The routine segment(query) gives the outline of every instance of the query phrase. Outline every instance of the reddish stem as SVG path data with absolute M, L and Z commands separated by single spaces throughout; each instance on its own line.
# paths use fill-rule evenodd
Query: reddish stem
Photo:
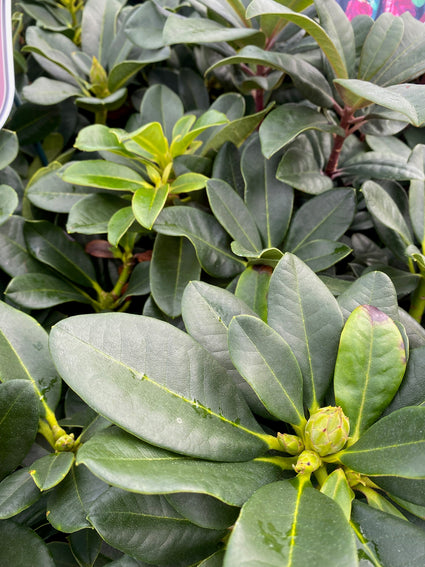
M 333 148 L 326 167 L 325 172 L 329 177 L 333 178 L 336 172 L 341 151 L 345 140 L 351 132 L 350 131 L 350 125 L 353 120 L 353 110 L 349 107 L 345 107 L 342 111 L 341 117 L 340 126 L 344 131 L 344 135 L 334 135 L 334 141 Z

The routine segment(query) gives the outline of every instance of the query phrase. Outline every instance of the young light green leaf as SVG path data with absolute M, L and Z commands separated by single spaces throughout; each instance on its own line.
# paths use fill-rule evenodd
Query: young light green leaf
M 366 431 L 356 443 L 345 450 L 341 455 L 341 461 L 347 466 L 358 472 L 371 476 L 396 476 L 414 479 L 425 479 L 425 452 L 423 448 L 425 444 L 425 406 L 402 408 L 379 420 Z
M 112 487 L 91 505 L 88 518 L 92 525 L 105 541 L 114 547 L 143 561 L 156 564 L 172 564 L 176 567 L 183 567 L 189 564 L 194 564 L 217 549 L 219 541 L 225 533 L 224 531 L 210 530 L 196 526 L 184 518 L 174 510 L 163 496 L 134 494 Z M 120 521 L 115 521 L 118 516 Z
M 351 511 L 351 505 L 355 495 L 350 487 L 344 472 L 342 468 L 338 468 L 329 475 L 321 486 L 320 491 L 327 496 L 331 498 L 338 503 L 342 510 L 346 519 L 350 521 Z
M 204 270 L 212 276 L 221 277 L 232 277 L 244 269 L 245 263 L 230 252 L 230 238 L 215 218 L 201 210 L 191 207 L 175 206 L 164 209 L 159 216 L 153 228 L 159 233 L 171 236 L 184 236 L 189 239 L 195 248 L 200 263 Z
M 286 253 L 275 268 L 270 283 L 268 305 L 268 324 L 276 330 L 290 346 L 297 359 L 303 374 L 304 402 L 310 409 L 318 408 L 327 389 L 333 373 L 340 333 L 343 325 L 342 315 L 335 299 L 326 286 L 302 261 L 290 253 Z
M 152 295 L 157 305 L 163 312 L 172 317 L 180 316 L 182 308 L 181 303 L 184 290 L 189 281 L 200 279 L 201 268 L 196 256 L 195 250 L 188 239 L 181 237 L 175 237 L 158 234 L 155 239 L 151 264 L 150 267 L 150 283 Z
M 38 488 L 42 491 L 48 490 L 61 482 L 68 473 L 74 461 L 74 454 L 71 452 L 61 452 L 47 455 L 34 462 L 31 466 L 30 474 Z
M 172 194 L 187 193 L 199 190 L 205 187 L 208 178 L 204 175 L 197 173 L 189 172 L 178 176 L 170 185 L 170 193 Z
M 50 345 L 53 359 L 61 375 L 73 390 L 97 412 L 147 442 L 185 454 L 213 460 L 239 461 L 256 457 L 267 450 L 268 441 L 235 387 L 223 373 L 223 369 L 211 355 L 186 334 L 169 324 L 142 316 L 119 313 L 109 313 L 74 317 L 60 322 L 50 332 Z
M 131 492 L 150 494 L 166 494 L 183 492 L 193 494 L 204 494 L 212 496 L 232 506 L 241 506 L 261 485 L 281 479 L 282 471 L 277 464 L 260 459 L 239 463 L 217 463 L 189 458 L 150 445 L 118 428 L 114 427 L 96 434 L 78 450 L 77 464 L 84 464 L 94 474 L 107 483 Z
M 226 182 L 219 179 L 210 179 L 207 183 L 207 193 L 211 208 L 216 218 L 233 238 L 249 249 L 258 250 L 262 248 L 261 238 L 258 229 L 250 212 L 244 202 L 234 190 Z
M 335 368 L 334 386 L 336 403 L 341 406 L 345 414 L 350 419 L 350 437 L 355 441 L 374 423 L 394 396 L 402 380 L 406 366 L 405 348 L 401 334 L 394 322 L 384 313 L 375 307 L 368 305 L 363 305 L 356 308 L 349 316 L 342 332 Z
M 132 208 L 134 216 L 139 223 L 146 228 L 151 229 L 158 216 L 162 210 L 166 202 L 169 192 L 169 184 L 165 184 L 158 187 L 154 187 L 150 186 L 146 187 L 141 187 L 135 191 L 132 200 Z
M 127 166 L 112 162 L 101 160 L 85 160 L 80 162 L 74 162 L 65 169 L 62 174 L 62 178 L 69 183 L 118 191 L 136 191 L 141 187 L 151 187 L 137 172 Z
M 246 315 L 241 315 L 234 318 L 229 326 L 228 342 L 230 355 L 233 363 L 240 373 L 254 390 L 264 405 L 271 414 L 280 420 L 301 427 L 305 422 L 303 406 L 303 378 L 297 361 L 289 346 L 280 335 L 259 318 Z
M 124 207 L 120 209 L 113 214 L 109 220 L 108 225 L 108 242 L 113 246 L 117 246 L 122 238 L 127 232 L 133 224 L 135 220 L 135 217 L 133 212 L 133 208 L 131 206 L 127 207 Z
M 304 567 L 310 564 L 316 567 L 356 567 L 358 563 L 354 535 L 339 505 L 307 483 L 283 481 L 269 484 L 259 489 L 243 507 L 230 538 L 225 556 L 224 567 L 248 567 L 252 565 L 266 565 L 270 567 Z

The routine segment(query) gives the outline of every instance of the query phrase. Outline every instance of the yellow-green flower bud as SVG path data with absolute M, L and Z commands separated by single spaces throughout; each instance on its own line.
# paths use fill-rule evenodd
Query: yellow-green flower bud
M 58 438 L 55 442 L 55 451 L 59 452 L 63 452 L 70 451 L 73 449 L 75 441 L 73 432 L 70 435 L 66 434 L 63 435 Z
M 346 444 L 349 434 L 349 420 L 345 415 L 340 407 L 329 406 L 321 408 L 311 416 L 306 425 L 305 430 L 305 443 L 307 448 L 316 452 L 321 456 L 333 454 L 341 450 Z
M 295 435 L 286 434 L 278 433 L 277 435 L 279 443 L 285 452 L 291 455 L 298 455 L 304 448 L 304 444 L 301 438 Z
M 308 450 L 304 450 L 299 456 L 296 465 L 293 466 L 295 472 L 303 474 L 304 473 L 311 473 L 315 471 L 320 468 L 322 462 L 319 456 L 316 452 Z

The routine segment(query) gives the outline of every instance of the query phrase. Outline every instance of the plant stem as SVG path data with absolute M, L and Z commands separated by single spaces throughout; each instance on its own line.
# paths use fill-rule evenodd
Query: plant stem
M 352 122 L 353 118 L 353 112 L 350 107 L 346 107 L 342 109 L 340 127 L 345 130 L 345 135 L 336 135 L 334 138 L 334 142 L 331 154 L 329 158 L 328 163 L 325 170 L 326 175 L 332 178 L 337 170 L 340 154 L 345 140 L 349 134 L 349 127 Z
M 416 289 L 413 294 L 409 311 L 409 313 L 418 323 L 422 323 L 421 322 L 425 308 L 425 276 L 421 273 L 421 279 Z
M 99 124 L 104 125 L 106 124 L 107 115 L 107 111 L 106 109 L 102 109 L 95 112 L 95 124 Z

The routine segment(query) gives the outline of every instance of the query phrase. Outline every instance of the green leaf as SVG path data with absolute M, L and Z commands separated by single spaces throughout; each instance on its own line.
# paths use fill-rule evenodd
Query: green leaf
M 270 282 L 268 304 L 268 324 L 280 334 L 291 348 L 297 359 L 303 374 L 304 402 L 310 409 L 318 408 L 333 374 L 340 334 L 343 322 L 341 313 L 335 299 L 326 286 L 302 261 L 290 253 L 286 253 L 275 268 Z
M 100 151 L 110 151 L 120 155 L 131 155 L 125 148 L 123 144 L 119 141 L 117 133 L 113 129 L 101 124 L 92 124 L 79 131 L 74 146 L 80 150 L 89 152 Z
M 90 303 L 89 299 L 71 284 L 60 278 L 46 274 L 30 273 L 17 276 L 11 280 L 5 291 L 6 296 L 17 304 L 30 309 L 41 309 L 72 301 L 76 301 L 82 303 Z
M 211 496 L 205 494 L 191 493 L 177 493 L 175 494 L 168 494 L 166 497 L 168 501 L 177 512 L 196 525 L 206 528 L 213 529 L 224 529 L 232 527 L 238 517 L 239 511 L 239 507 L 228 505 Z
M 381 565 L 391 565 L 391 567 L 415 567 L 425 560 L 424 548 L 425 544 L 425 538 L 423 528 L 389 514 L 375 509 L 361 502 L 355 501 L 352 514 L 352 521 L 359 526 L 362 535 L 371 545 L 376 553 Z
M 58 530 L 67 533 L 72 533 L 91 526 L 87 518 L 88 509 L 91 503 L 97 500 L 109 487 L 103 482 L 96 477 L 92 475 L 90 471 L 83 467 L 77 467 L 73 466 L 66 477 L 48 496 L 46 517 L 53 527 Z
M 369 428 L 355 444 L 343 451 L 340 458 L 343 463 L 358 472 L 371 476 L 398 476 L 406 478 L 418 479 L 425 478 L 425 452 L 423 448 L 425 441 L 425 407 L 407 407 L 400 409 L 381 419 Z
M 82 567 L 93 567 L 100 551 L 102 540 L 96 531 L 91 529 L 85 529 L 72 533 L 68 538 L 71 550 L 75 558 Z
M 219 179 L 210 179 L 207 184 L 207 193 L 211 208 L 216 218 L 232 237 L 246 247 L 253 250 L 259 250 L 262 246 L 260 234 L 250 212 L 241 198 L 226 182 Z
M 150 267 L 150 283 L 152 295 L 156 303 L 161 310 L 171 317 L 175 317 L 181 315 L 181 304 L 183 291 L 190 280 L 198 280 L 200 277 L 201 268 L 197 259 L 195 251 L 190 241 L 182 237 L 172 237 L 158 234 L 155 239 L 151 264 Z
M 170 185 L 170 193 L 172 194 L 187 193 L 199 190 L 204 188 L 208 179 L 206 176 L 198 173 L 189 172 L 178 176 Z
M 15 516 L 39 500 L 41 493 L 30 476 L 28 468 L 22 468 L 7 476 L 0 484 L 0 521 Z
M 21 146 L 40 142 L 46 139 L 51 133 L 59 128 L 61 120 L 59 105 L 53 107 L 49 106 L 41 107 L 30 102 L 26 102 L 18 106 L 11 119 L 8 123 L 9 128 L 15 131 L 18 137 L 19 142 Z
M 18 206 L 19 200 L 18 196 L 16 192 L 13 188 L 8 185 L 0 184 L 0 225 L 7 221 L 13 213 Z
M 421 346 L 410 350 L 408 364 L 401 385 L 390 404 L 386 408 L 385 413 L 387 414 L 406 406 L 425 405 L 425 389 L 422 378 L 425 367 L 425 347 Z
M 88 518 L 102 538 L 112 546 L 141 560 L 156 564 L 171 564 L 177 567 L 189 566 L 209 555 L 217 549 L 217 543 L 226 532 L 206 529 L 196 526 L 184 518 L 174 510 L 163 496 L 134 494 L 122 491 L 116 488 L 111 488 L 91 505 Z
M 259 229 L 264 247 L 272 247 L 279 246 L 287 229 L 292 212 L 294 193 L 291 187 L 276 179 L 276 170 L 279 157 L 275 157 L 267 160 L 261 156 L 260 142 L 258 136 L 254 136 L 246 145 L 242 154 L 241 165 L 245 186 L 245 202 Z
M 396 497 L 418 506 L 425 506 L 425 493 L 424 489 L 425 485 L 425 480 L 419 480 L 399 477 L 383 476 L 374 476 L 374 482 L 388 494 L 390 498 Z
M 83 12 L 81 28 L 81 42 L 83 51 L 92 57 L 95 56 L 101 64 L 105 67 L 107 63 L 111 40 L 115 36 L 116 30 L 116 20 L 121 7 L 125 4 L 125 0 L 88 0 L 84 8 Z
M 306 149 L 304 141 L 296 140 L 285 153 L 280 162 L 275 176 L 280 180 L 297 189 L 299 189 L 307 193 L 317 195 L 333 188 L 333 183 L 332 179 L 323 173 L 319 165 L 313 152 Z
M 409 229 L 401 213 L 396 204 L 389 194 L 379 185 L 372 181 L 367 181 L 362 185 L 361 190 L 365 198 L 366 204 L 370 212 L 377 220 L 396 233 L 406 246 L 414 243 Z
M 19 149 L 19 144 L 18 139 L 16 133 L 6 129 L 0 129 L 0 170 L 3 169 L 11 163 L 16 157 L 18 153 Z
M 62 174 L 62 179 L 69 183 L 119 191 L 136 191 L 141 187 L 151 186 L 135 171 L 124 165 L 103 160 L 85 160 L 80 162 L 74 162 L 65 169 Z
M 296 253 L 299 247 L 307 242 L 321 239 L 336 240 L 342 236 L 348 229 L 354 216 L 356 204 L 356 199 L 355 190 L 348 188 L 335 188 L 306 201 L 297 211 L 293 217 L 284 245 L 285 250 Z
M 223 562 L 225 554 L 225 550 L 220 550 L 209 557 L 200 563 L 199 562 L 199 567 L 223 567 Z
M 39 536 L 32 530 L 25 526 L 16 523 L 10 520 L 5 520 L 0 523 L 0 536 L 2 544 L 0 547 L 0 564 L 18 567 L 27 567 L 30 565 L 43 565 L 43 567 L 56 567 L 46 545 L 40 536 Z
M 423 85 L 402 84 L 388 87 L 381 87 L 368 81 L 364 81 L 356 79 L 335 79 L 335 83 L 339 92 L 346 102 L 356 108 L 361 108 L 374 103 L 378 105 L 395 111 L 405 116 L 412 125 L 419 127 L 425 122 L 425 107 L 423 100 L 425 89 Z
M 131 80 L 147 63 L 144 61 L 129 61 L 127 60 L 116 64 L 113 66 L 108 75 L 108 88 L 111 92 L 115 92 L 128 85 Z M 153 53 L 152 60 L 161 61 L 169 57 L 169 49 L 164 49 Z
M 315 272 L 319 272 L 329 268 L 347 256 L 352 252 L 351 248 L 340 242 L 338 242 L 322 239 L 318 240 L 308 241 L 297 249 L 297 256 L 308 266 Z
M 344 48 L 341 52 L 340 48 L 319 24 L 309 17 L 294 11 L 272 0 L 253 0 L 249 5 L 247 9 L 247 17 L 251 18 L 262 15 L 281 15 L 283 19 L 294 23 L 303 29 L 316 40 L 332 67 L 337 77 L 348 78 L 348 73 L 347 66 L 344 55 Z M 331 6 L 336 9 L 336 3 Z
M 334 101 L 331 89 L 328 82 L 320 71 L 297 55 L 270 51 L 262 49 L 253 45 L 249 45 L 244 47 L 235 55 L 221 59 L 209 68 L 206 73 L 224 65 L 230 65 L 242 63 L 266 67 L 279 70 L 289 75 L 297 89 L 310 100 L 319 106 L 326 108 L 332 108 Z
M 19 310 L 12 307 L 0 301 L 0 380 L 4 382 L 11 380 L 28 380 L 42 394 L 50 407 L 53 411 L 60 398 L 61 383 L 51 359 L 48 347 L 48 336 L 45 330 L 33 318 Z
M 244 506 L 230 538 L 225 556 L 224 567 L 247 567 L 251 565 L 266 565 L 270 567 L 304 567 L 310 564 L 316 567 L 354 567 L 358 565 L 354 536 L 340 506 L 335 502 L 306 483 L 298 482 L 294 486 L 289 480 L 270 484 L 258 490 Z
M 223 373 L 223 368 L 200 346 L 189 336 L 167 323 L 141 316 L 118 313 L 109 313 L 74 317 L 60 322 L 50 332 L 50 345 L 53 359 L 61 375 L 71 388 L 98 413 L 147 442 L 185 454 L 213 460 L 239 461 L 256 457 L 267 449 L 267 439 L 234 386 Z
M 66 183 L 58 174 L 58 170 L 63 166 L 58 162 L 52 162 L 45 168 L 38 170 L 37 175 L 32 178 L 26 188 L 26 195 L 31 203 L 42 209 L 49 211 L 63 213 L 68 213 L 71 209 L 73 205 L 86 196 L 93 194 L 96 190 L 92 188 L 82 187 Z
M 297 361 L 291 349 L 278 333 L 258 318 L 246 315 L 241 315 L 234 318 L 229 325 L 229 350 L 232 361 L 237 369 L 254 390 L 264 405 L 271 414 L 280 420 L 301 427 L 305 421 L 303 408 L 302 375 Z
M 61 482 L 69 472 L 74 460 L 74 454 L 71 452 L 62 452 L 47 455 L 34 462 L 31 466 L 30 474 L 32 477 L 35 483 L 41 491 L 49 490 Z
M 2 479 L 17 468 L 28 452 L 35 439 L 38 429 L 39 413 L 38 400 L 32 385 L 28 382 L 23 380 L 11 380 L 0 385 L 0 479 Z
M 158 216 L 162 210 L 166 202 L 169 192 L 170 187 L 167 183 L 158 187 L 154 187 L 150 186 L 146 187 L 141 187 L 135 191 L 132 200 L 132 210 L 137 221 L 143 226 L 149 229 L 151 229 Z
M 419 179 L 424 180 L 424 172 L 402 156 L 395 155 L 392 153 L 370 152 L 359 152 L 353 157 L 344 162 L 340 168 L 339 173 L 344 176 L 358 176 L 363 179 L 368 178 L 403 180 Z
M 399 46 L 403 36 L 404 28 L 403 20 L 388 13 L 383 13 L 372 26 L 366 38 L 362 48 L 358 72 L 358 79 L 374 82 L 373 79 L 392 56 Z
M 342 7 L 336 2 L 329 2 L 325 0 L 314 0 L 314 2 L 321 25 L 330 38 L 337 49 L 343 60 L 347 75 L 350 77 L 354 74 L 356 59 L 356 48 L 353 28 Z
M 65 277 L 78 284 L 91 287 L 96 279 L 95 271 L 92 263 L 89 257 L 84 251 L 81 245 L 76 242 L 69 239 L 61 228 L 47 221 L 36 221 L 32 222 L 27 222 L 24 228 L 24 234 L 28 249 L 38 260 L 46 264 Z
M 135 217 L 133 213 L 133 209 L 130 205 L 129 207 L 124 207 L 120 209 L 113 214 L 109 220 L 108 225 L 108 242 L 113 246 L 117 246 L 122 238 L 132 226 L 135 220 Z
M 226 27 L 212 20 L 204 18 L 186 18 L 172 14 L 168 18 L 164 26 L 163 33 L 163 39 L 167 45 L 171 45 L 180 43 L 189 44 L 195 43 L 196 44 L 213 43 L 222 41 L 227 42 L 235 42 L 239 45 L 243 45 L 247 42 L 258 45 L 263 46 L 265 41 L 264 34 L 256 29 L 245 27 Z
M 164 46 L 163 33 L 163 28 L 167 18 L 164 12 L 160 10 L 158 6 L 153 2 L 148 0 L 132 11 L 125 23 L 125 32 L 128 38 L 137 46 L 147 49 L 157 49 Z M 141 28 L 145 31 L 142 35 L 140 32 Z
M 171 236 L 184 236 L 189 239 L 195 248 L 201 266 L 210 275 L 223 278 L 233 276 L 243 270 L 245 263 L 232 254 L 230 250 L 230 240 L 228 236 L 213 216 L 202 211 L 191 207 L 176 206 L 164 209 L 153 227 L 159 233 Z
M 94 195 L 89 195 L 83 199 L 79 200 L 71 209 L 68 218 L 66 228 L 69 233 L 77 232 L 81 234 L 92 234 L 107 233 L 110 220 L 117 211 L 128 206 L 128 201 L 114 195 L 106 194 L 96 194 Z
M 271 274 L 271 270 L 256 266 L 248 266 L 239 277 L 235 292 L 236 296 L 247 304 L 263 321 L 267 322 L 267 297 Z
M 29 85 L 23 87 L 23 94 L 26 100 L 37 105 L 52 105 L 57 104 L 69 98 L 79 96 L 81 95 L 81 89 L 73 84 L 44 77 L 39 77 Z
M 345 518 L 349 521 L 351 514 L 351 505 L 354 498 L 354 493 L 351 489 L 344 472 L 340 467 L 331 473 L 326 479 L 320 488 L 320 492 L 331 498 L 338 503 L 344 513 Z
M 262 152 L 265 157 L 269 158 L 292 141 L 300 134 L 308 130 L 314 129 L 339 135 L 343 135 L 343 130 L 338 126 L 331 122 L 322 114 L 313 109 L 302 104 L 287 103 L 279 106 L 278 108 L 269 113 L 262 123 L 259 130 L 261 143 Z
M 334 386 L 336 403 L 341 406 L 345 414 L 350 419 L 350 438 L 355 441 L 374 423 L 394 396 L 401 383 L 406 367 L 405 348 L 401 334 L 394 322 L 384 313 L 375 307 L 368 305 L 361 305 L 354 310 L 348 318 L 341 335 L 340 344 L 335 367 Z
M 212 496 L 232 506 L 241 506 L 261 485 L 281 479 L 282 471 L 277 464 L 260 459 L 239 463 L 217 463 L 189 458 L 152 446 L 117 428 L 113 427 L 94 436 L 78 450 L 77 465 L 84 464 L 94 474 L 109 484 L 132 492 L 150 494 L 172 494 L 182 492 L 194 494 L 204 494 Z
M 164 160 L 168 160 L 167 155 L 169 151 L 168 141 L 164 134 L 161 124 L 157 122 L 150 122 L 137 130 L 123 136 L 121 140 L 127 148 L 138 153 L 135 144 L 142 149 L 142 156 L 154 159 L 157 163 L 162 164 Z M 163 165 L 165 166 L 169 161 L 165 161 Z M 130 145 L 126 143 L 130 141 Z
M 230 142 L 226 142 L 219 150 L 213 164 L 212 177 L 221 179 L 227 183 L 237 192 L 239 196 L 243 197 L 244 193 L 244 185 L 240 165 L 240 156 L 238 148 Z
M 136 265 L 133 269 L 130 278 L 128 282 L 128 286 L 123 296 L 124 301 L 128 297 L 136 296 L 141 295 L 146 295 L 150 293 L 150 276 L 149 272 L 150 268 L 150 261 L 145 261 Z
M 425 182 L 423 181 L 412 179 L 410 183 L 409 192 L 409 211 L 413 229 L 416 236 L 421 244 L 422 246 L 425 241 Z M 422 144 L 418 144 L 412 152 L 412 157 L 417 165 L 423 169 L 425 168 L 425 156 L 424 147 Z
M 386 274 L 380 271 L 374 271 L 363 275 L 352 283 L 350 285 L 347 290 L 343 291 L 338 298 L 338 304 L 346 320 L 354 309 L 362 305 L 370 305 L 378 309 L 396 321 L 399 319 L 398 310 L 397 294 L 392 281 Z

